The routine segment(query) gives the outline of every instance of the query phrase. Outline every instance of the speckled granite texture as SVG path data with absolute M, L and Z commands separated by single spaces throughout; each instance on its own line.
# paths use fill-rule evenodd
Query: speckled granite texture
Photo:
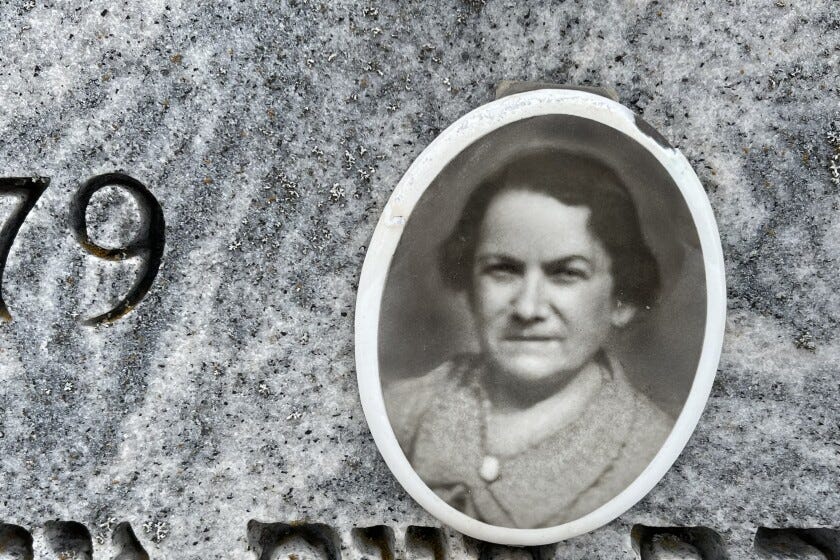
M 837 336 L 840 319 L 840 177 L 840 8 L 834 1 L 679 2 L 434 2 L 363 4 L 340 2 L 142 2 L 30 0 L 0 7 L 0 176 L 45 175 L 53 181 L 21 229 L 8 261 L 3 290 L 15 321 L 0 327 L 0 520 L 34 530 L 37 543 L 48 519 L 77 520 L 90 529 L 97 551 L 117 521 L 129 521 L 152 558 L 250 558 L 247 522 L 309 520 L 349 533 L 352 527 L 436 524 L 403 492 L 380 458 L 363 419 L 356 388 L 353 352 L 353 307 L 359 271 L 379 213 L 403 172 L 433 137 L 465 112 L 492 99 L 497 81 L 510 79 L 606 86 L 680 148 L 695 167 L 719 220 L 729 281 L 729 328 L 717 381 L 700 425 L 678 462 L 646 499 L 608 527 L 550 549 L 559 558 L 632 559 L 631 526 L 708 526 L 720 535 L 731 558 L 750 558 L 757 527 L 835 527 L 840 526 L 840 341 Z M 132 314 L 108 328 L 83 327 L 78 320 L 107 309 L 129 286 L 136 264 L 104 262 L 82 251 L 70 235 L 66 210 L 76 186 L 95 174 L 122 170 L 146 183 L 164 208 L 168 228 L 163 267 L 149 295 Z M 131 238 L 131 205 L 116 191 L 98 198 L 90 213 L 94 237 L 104 243 Z

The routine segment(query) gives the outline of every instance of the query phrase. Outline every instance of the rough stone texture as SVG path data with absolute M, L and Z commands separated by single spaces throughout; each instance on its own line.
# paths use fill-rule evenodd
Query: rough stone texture
M 156 0 L 135 4 L 98 0 L 55 3 L 30 0 L 0 7 L 0 176 L 45 175 L 53 181 L 21 229 L 9 258 L 3 290 L 15 321 L 0 326 L 0 520 L 40 531 L 49 519 L 77 520 L 90 529 L 96 550 L 117 521 L 129 521 L 152 558 L 249 558 L 247 521 L 320 521 L 348 534 L 352 527 L 435 525 L 390 476 L 367 430 L 356 391 L 352 329 L 355 289 L 366 246 L 389 194 L 408 165 L 443 128 L 471 109 L 492 99 L 497 81 L 509 79 L 608 86 L 690 158 L 718 216 L 727 266 L 730 316 L 723 357 L 708 408 L 682 457 L 648 497 L 610 526 L 550 549 L 560 558 L 633 558 L 631 526 L 707 526 L 721 534 L 732 558 L 750 558 L 757 527 L 836 527 L 840 521 L 839 371 L 840 236 L 840 107 L 840 10 L 835 2 L 567 2 L 563 3 L 475 2 L 372 3 L 243 1 L 218 4 Z M 86 328 L 78 320 L 108 309 L 131 283 L 137 264 L 104 262 L 84 252 L 71 237 L 66 212 L 76 186 L 95 174 L 122 170 L 143 181 L 161 202 L 168 223 L 164 265 L 151 291 L 136 310 L 110 327 Z M 102 243 L 125 241 L 133 236 L 131 204 L 114 188 L 91 207 L 92 234 Z

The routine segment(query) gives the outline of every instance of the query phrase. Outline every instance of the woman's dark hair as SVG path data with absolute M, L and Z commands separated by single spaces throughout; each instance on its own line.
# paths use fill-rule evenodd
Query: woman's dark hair
M 591 156 L 554 150 L 530 153 L 507 164 L 475 188 L 467 200 L 457 225 L 440 247 L 439 265 L 444 282 L 453 289 L 471 291 L 472 271 L 479 228 L 491 201 L 500 193 L 519 190 L 545 194 L 567 205 L 588 207 L 591 212 L 589 223 L 590 232 L 602 243 L 611 259 L 616 296 L 619 300 L 642 308 L 653 305 L 659 291 L 660 281 L 657 263 L 643 237 L 634 203 L 621 180 L 609 167 Z

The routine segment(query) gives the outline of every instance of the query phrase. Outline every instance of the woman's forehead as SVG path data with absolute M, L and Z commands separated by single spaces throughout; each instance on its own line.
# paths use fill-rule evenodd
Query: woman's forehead
M 536 259 L 543 261 L 559 260 L 578 255 L 593 260 L 598 260 L 607 256 L 603 246 L 589 229 L 590 208 L 580 205 L 568 205 L 546 194 L 524 190 L 512 190 L 501 193 L 490 202 L 480 226 L 476 250 L 477 255 L 498 254 L 525 260 Z

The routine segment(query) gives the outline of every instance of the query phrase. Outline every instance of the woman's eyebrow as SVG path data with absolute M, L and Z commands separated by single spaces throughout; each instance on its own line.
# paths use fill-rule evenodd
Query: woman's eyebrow
M 502 253 L 494 253 L 482 253 L 477 255 L 476 258 L 477 261 L 484 261 L 497 260 L 509 262 L 520 262 L 522 260 L 508 254 Z
M 588 257 L 581 255 L 571 255 L 569 256 L 544 262 L 542 266 L 546 269 L 553 269 L 562 268 L 577 261 L 579 261 L 591 268 L 593 267 L 593 263 Z

